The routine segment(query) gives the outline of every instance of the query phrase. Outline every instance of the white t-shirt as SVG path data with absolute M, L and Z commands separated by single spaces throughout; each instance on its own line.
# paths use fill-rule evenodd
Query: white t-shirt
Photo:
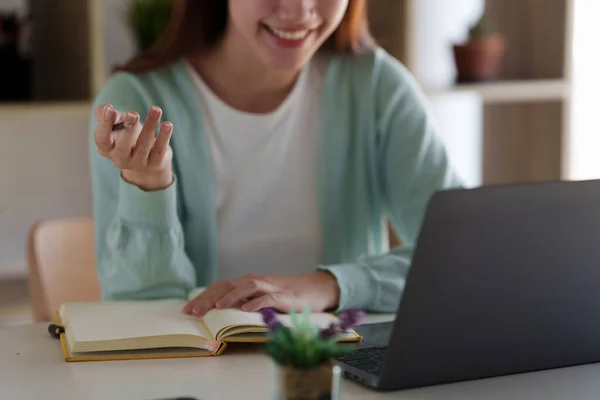
M 319 119 L 322 87 L 324 82 L 324 66 L 319 59 L 311 63 L 303 70 L 290 94 L 276 111 L 266 114 L 255 114 L 239 111 L 226 104 L 215 95 L 189 64 L 188 68 L 197 86 L 205 115 L 205 126 L 211 149 L 218 210 L 220 250 L 219 280 L 238 277 L 248 274 L 274 274 L 295 275 L 314 271 L 320 261 L 321 243 L 317 199 L 317 178 Z

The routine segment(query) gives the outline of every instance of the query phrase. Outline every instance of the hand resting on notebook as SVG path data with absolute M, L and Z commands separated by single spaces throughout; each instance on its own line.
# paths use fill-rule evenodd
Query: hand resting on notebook
M 322 312 L 336 307 L 339 301 L 339 289 L 336 278 L 326 271 L 314 271 L 316 272 L 298 276 L 268 275 L 250 275 L 235 279 L 218 282 L 208 287 L 186 305 L 183 311 L 187 314 L 201 316 L 212 309 L 222 309 L 234 307 L 247 311 L 253 312 L 270 306 L 281 312 L 302 311 L 308 303 L 312 312 Z

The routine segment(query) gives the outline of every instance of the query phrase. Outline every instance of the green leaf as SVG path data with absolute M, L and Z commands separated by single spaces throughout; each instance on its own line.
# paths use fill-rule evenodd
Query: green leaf
M 339 343 L 336 337 L 324 339 L 320 338 L 319 333 L 320 331 L 318 326 L 311 324 L 309 307 L 305 307 L 301 317 L 295 312 L 290 312 L 290 319 L 291 323 L 289 327 L 283 326 L 275 332 L 270 333 L 268 342 L 265 347 L 266 353 L 277 363 L 281 365 L 289 365 L 296 368 L 309 369 L 317 367 L 328 360 L 339 355 L 345 354 L 353 348 L 351 346 Z
M 485 36 L 488 32 L 487 21 L 485 15 L 482 15 L 470 26 L 469 31 L 469 37 L 474 38 Z
M 299 326 L 296 312 L 292 310 L 289 314 L 291 323 L 291 328 L 294 329 L 298 329 Z
M 143 51 L 152 46 L 160 37 L 165 31 L 170 19 L 174 4 L 174 0 L 129 0 L 129 4 L 126 13 L 126 20 L 135 37 L 138 44 L 139 50 Z
M 303 321 L 305 326 L 306 326 L 310 325 L 311 321 L 311 314 L 310 305 L 308 304 L 304 306 L 303 313 Z

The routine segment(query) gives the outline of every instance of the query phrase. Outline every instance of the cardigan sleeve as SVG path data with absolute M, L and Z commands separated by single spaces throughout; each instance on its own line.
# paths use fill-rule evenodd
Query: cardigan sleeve
M 410 268 L 414 248 L 427 205 L 432 194 L 441 189 L 462 187 L 462 183 L 451 164 L 445 147 L 435 128 L 433 120 L 424 97 L 414 79 L 401 64 L 389 59 L 383 59 L 375 84 L 376 126 L 380 195 L 392 226 L 402 242 L 402 246 L 391 250 L 385 254 L 364 256 L 350 264 L 325 266 L 319 267 L 334 274 L 340 288 L 340 301 L 337 309 L 357 308 L 375 312 L 396 312 L 404 289 L 406 276 Z
M 92 111 L 89 130 L 89 150 L 95 230 L 95 246 L 98 274 L 103 298 L 109 300 L 123 300 L 176 297 L 184 298 L 195 285 L 195 271 L 184 249 L 184 237 L 181 223 L 178 217 L 177 178 L 167 189 L 149 192 L 128 183 L 122 179 L 120 171 L 112 162 L 98 153 L 93 136 L 97 123 Z M 129 74 L 119 73 L 111 77 L 96 97 L 93 107 L 109 103 L 121 111 L 136 110 L 143 119 L 152 104 L 140 79 Z

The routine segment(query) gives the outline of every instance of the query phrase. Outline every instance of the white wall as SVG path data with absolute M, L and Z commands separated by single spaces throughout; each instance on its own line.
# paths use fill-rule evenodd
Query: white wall
M 89 110 L 84 107 L 69 110 L 62 108 L 47 111 L 21 109 L 17 112 L 0 104 L 0 208 L 7 207 L 0 215 L 0 277 L 26 274 L 26 244 L 27 232 L 35 221 L 45 218 L 91 216 L 91 211 L 87 142 Z M 104 0 L 104 38 L 106 45 L 105 67 L 108 75 L 112 64 L 126 60 L 133 54 L 134 45 L 123 22 L 121 11 L 123 0 Z M 0 0 L 0 9 L 10 9 L 21 4 L 25 0 Z
M 455 68 L 452 50 L 452 45 L 457 42 L 461 42 L 467 38 L 468 28 L 483 12 L 484 0 L 412 0 L 412 14 L 414 31 L 410 46 L 413 60 L 411 65 L 419 82 L 427 88 L 453 85 L 455 77 Z
M 443 94 L 429 97 L 431 108 L 435 118 L 438 131 L 447 148 L 451 162 L 466 187 L 472 188 L 482 185 L 482 180 L 483 140 L 481 132 L 483 131 L 483 103 L 480 97 L 473 93 L 459 93 Z
M 573 48 L 573 89 L 571 127 L 571 139 L 568 157 L 570 164 L 569 178 L 575 180 L 600 178 L 600 158 L 598 154 L 600 147 L 600 120 L 598 116 L 598 110 L 600 87 L 600 57 L 598 53 L 597 39 L 600 35 L 600 26 L 597 19 L 600 14 L 600 0 L 577 0 L 575 4 Z
M 91 215 L 91 203 L 88 174 L 87 137 L 88 110 L 40 112 L 12 112 L 0 109 L 0 204 L 6 208 L 0 215 L 0 276 L 20 274 L 24 272 L 27 233 L 31 225 L 40 218 L 80 216 Z
M 452 51 L 452 44 L 466 40 L 469 26 L 482 14 L 484 4 L 483 0 L 413 0 L 411 4 L 412 32 L 409 45 L 411 53 L 411 70 L 428 95 L 440 135 L 447 145 L 452 162 L 468 187 L 475 187 L 481 185 L 482 155 L 482 133 L 483 105 L 479 96 L 469 93 L 445 92 L 442 88 L 454 85 L 456 71 Z

